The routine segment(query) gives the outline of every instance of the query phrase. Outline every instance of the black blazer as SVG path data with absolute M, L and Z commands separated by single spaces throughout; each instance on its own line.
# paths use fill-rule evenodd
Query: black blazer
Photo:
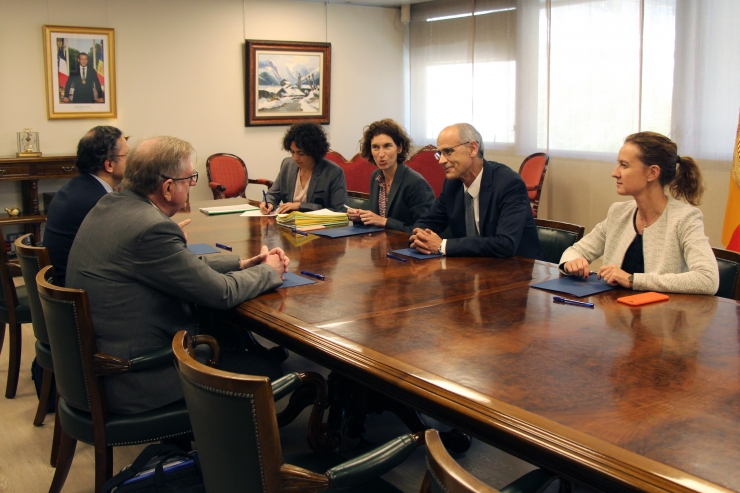
M 57 192 L 49 206 L 43 241 L 44 246 L 48 249 L 51 262 L 54 268 L 55 282 L 61 286 L 65 286 L 67 264 L 69 253 L 76 235 L 82 222 L 90 211 L 107 192 L 103 186 L 92 174 L 82 173 L 69 181 Z
M 399 163 L 388 196 L 386 228 L 411 233 L 413 224 L 431 207 L 435 200 L 434 192 L 426 180 L 417 172 L 408 167 L 403 163 Z M 373 172 L 370 182 L 370 210 L 379 215 L 379 185 L 376 178 L 383 172 L 379 169 Z
M 449 225 L 453 238 L 447 240 L 445 253 L 449 256 L 476 256 L 505 257 L 518 256 L 539 259 L 544 258 L 540 245 L 525 184 L 519 175 L 508 167 L 496 162 L 484 161 L 479 199 L 480 229 L 480 237 L 466 237 L 465 224 L 464 188 L 462 180 L 445 180 L 442 192 L 428 212 L 422 216 L 414 227 L 431 229 L 439 235 Z
M 64 89 L 64 97 L 69 97 L 70 89 L 74 87 L 72 103 L 83 104 L 95 103 L 93 87 L 97 92 L 98 98 L 104 98 L 104 94 L 98 77 L 95 69 L 88 65 L 86 72 L 85 84 L 82 83 L 81 72 L 70 75 Z
M 315 164 L 307 192 L 307 201 L 301 203 L 299 210 L 303 212 L 327 208 L 337 212 L 346 212 L 344 206 L 347 202 L 347 195 L 346 184 L 343 169 L 336 164 L 325 159 L 321 159 Z M 267 202 L 273 205 L 274 211 L 281 202 L 292 202 L 299 168 L 291 157 L 283 159 L 278 176 L 267 194 Z

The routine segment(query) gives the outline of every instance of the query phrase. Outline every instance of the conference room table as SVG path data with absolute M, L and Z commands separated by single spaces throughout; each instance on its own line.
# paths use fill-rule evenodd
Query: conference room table
M 326 276 L 323 282 L 276 290 L 240 304 L 230 314 L 254 332 L 411 407 L 538 466 L 601 491 L 740 491 L 740 303 L 718 297 L 671 294 L 668 301 L 633 308 L 616 301 L 633 291 L 618 289 L 588 297 L 594 309 L 553 302 L 553 294 L 530 286 L 559 276 L 556 265 L 524 258 L 439 258 L 402 262 L 386 257 L 387 252 L 408 246 L 406 234 L 388 231 L 334 239 L 312 235 L 300 236 L 277 226 L 274 218 L 242 217 L 238 215 L 206 216 L 197 207 L 238 203 L 239 200 L 192 203 L 191 211 L 178 213 L 173 220 L 193 219 L 186 229 L 190 243 L 227 244 L 241 257 L 257 255 L 262 245 L 282 248 L 291 259 L 290 272 L 310 271 Z

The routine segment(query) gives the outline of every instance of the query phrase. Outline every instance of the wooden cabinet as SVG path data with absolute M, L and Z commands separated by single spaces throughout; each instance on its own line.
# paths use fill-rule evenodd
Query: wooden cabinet
M 33 232 L 36 238 L 40 238 L 40 224 L 46 221 L 46 215 L 41 214 L 39 204 L 38 179 L 71 178 L 79 174 L 75 165 L 76 156 L 43 156 L 31 158 L 0 158 L 0 181 L 20 181 L 22 196 L 22 208 L 21 215 L 16 217 L 9 217 L 4 211 L 0 211 L 0 226 L 11 224 L 23 224 L 26 232 Z

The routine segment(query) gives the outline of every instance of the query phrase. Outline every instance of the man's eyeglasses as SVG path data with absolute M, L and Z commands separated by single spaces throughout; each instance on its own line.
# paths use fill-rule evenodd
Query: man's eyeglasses
M 193 180 L 197 185 L 198 179 L 198 171 L 195 171 L 193 175 L 185 177 L 179 178 L 174 178 L 166 176 L 162 174 L 161 177 L 167 179 L 174 180 L 172 181 L 187 180 Z
M 436 150 L 438 151 L 434 153 L 435 159 L 439 160 L 443 154 L 446 157 L 448 157 L 453 153 L 455 148 L 464 145 L 468 144 L 472 141 L 469 141 L 450 147 Z

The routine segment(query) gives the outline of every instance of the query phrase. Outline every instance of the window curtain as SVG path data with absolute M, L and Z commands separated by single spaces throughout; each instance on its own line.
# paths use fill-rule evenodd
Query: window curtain
M 740 17 L 740 2 L 733 0 L 714 0 L 705 3 L 692 0 L 441 0 L 412 4 L 409 30 L 410 84 L 410 132 L 418 145 L 433 143 L 443 126 L 462 121 L 474 123 L 485 139 L 487 148 L 505 149 L 523 155 L 544 150 L 554 155 L 611 161 L 627 135 L 642 130 L 653 130 L 670 136 L 679 143 L 680 152 L 699 158 L 729 160 L 740 102 L 740 29 L 733 25 Z

